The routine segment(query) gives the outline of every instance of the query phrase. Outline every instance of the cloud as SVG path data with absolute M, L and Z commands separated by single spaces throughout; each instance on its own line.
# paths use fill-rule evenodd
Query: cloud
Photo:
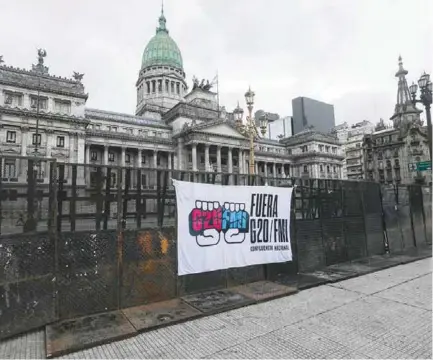
M 429 0 L 350 0 L 303 1 L 299 0 L 181 0 L 165 0 L 165 12 L 170 33 L 181 49 L 189 84 L 193 75 L 211 79 L 218 70 L 220 77 L 220 101 L 229 110 L 234 108 L 238 100 L 243 103 L 243 95 L 250 84 L 256 94 L 256 107 L 284 115 L 291 115 L 291 99 L 300 96 L 307 96 L 335 104 L 336 123 L 346 122 L 353 123 L 365 119 L 376 121 L 381 117 L 388 119 L 394 110 L 397 88 L 395 75 L 399 53 L 403 57 L 409 81 L 416 80 L 424 70 L 431 72 L 433 61 L 433 2 Z M 48 56 L 46 60 L 52 74 L 70 76 L 74 70 L 85 73 L 84 82 L 89 95 L 88 106 L 117 111 L 134 113 L 136 99 L 135 84 L 140 66 L 142 53 L 147 43 L 154 34 L 160 10 L 160 2 L 156 0 L 111 1 L 108 7 L 106 1 L 15 0 L 3 3 L 0 15 L 3 35 L 0 39 L 0 50 L 7 64 L 29 68 L 36 60 L 36 47 L 47 48 Z

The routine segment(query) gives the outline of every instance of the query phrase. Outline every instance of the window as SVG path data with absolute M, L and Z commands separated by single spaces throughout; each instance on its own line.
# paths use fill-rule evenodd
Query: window
M 174 94 L 174 82 L 171 82 L 171 93 Z
M 71 110 L 71 102 L 69 101 L 59 100 L 55 100 L 54 108 L 56 113 L 67 114 L 69 114 Z
M 157 166 L 160 166 L 161 161 L 159 160 L 161 160 L 159 156 L 157 154 Z
M 308 146 L 306 145 L 304 146 L 302 146 L 301 149 L 303 153 L 306 152 L 308 152 Z
M 334 164 L 333 168 L 333 172 L 336 173 L 337 171 L 336 172 L 336 167 Z
M 303 169 L 304 173 L 308 173 L 308 166 L 306 165 L 304 165 Z
M 327 165 L 327 172 L 330 173 L 330 167 L 331 166 Z
M 65 140 L 64 136 L 57 136 L 57 147 L 62 148 L 64 148 L 65 144 Z
M 322 152 L 323 152 L 324 148 L 324 145 L 319 145 L 319 151 Z
M 292 155 L 292 149 L 287 149 L 287 153 L 288 155 Z
M 41 145 L 41 134 L 33 134 L 32 139 L 32 144 L 35 145 Z
M 110 126 L 108 127 L 109 131 L 116 132 L 117 132 L 117 126 Z
M 5 159 L 4 168 L 4 177 L 8 178 L 15 178 L 16 176 L 16 171 L 15 160 Z
M 94 161 L 98 160 L 98 153 L 95 151 L 91 151 L 91 160 Z
M 361 143 L 357 143 L 356 146 L 356 148 L 360 148 L 361 147 Z
M 382 160 L 383 158 L 383 153 L 382 152 L 378 152 L 378 160 Z
M 324 170 L 323 166 L 324 165 L 320 164 L 320 172 L 323 172 Z
M 126 163 L 130 163 L 131 159 L 130 154 L 125 154 L 125 161 Z
M 110 162 L 114 162 L 114 154 L 115 153 L 109 152 L 108 157 L 108 161 Z
M 176 83 L 176 93 L 179 94 L 180 94 L 180 84 L 178 83 Z
M 19 93 L 13 93 L 5 92 L 5 105 L 11 106 L 14 107 L 18 106 L 22 106 L 22 103 L 23 95 Z
M 394 161 L 395 165 L 395 167 L 399 167 L 400 166 L 399 161 L 399 159 L 395 159 Z
M 16 141 L 16 132 L 14 131 L 7 131 L 6 142 L 9 143 L 15 143 Z
M 335 154 L 336 154 L 337 150 L 337 148 L 335 147 L 332 148 L 332 153 Z
M 331 146 L 326 146 L 325 149 L 326 152 L 329 153 L 330 147 Z
M 142 162 L 142 164 L 146 164 L 146 156 L 142 156 L 141 164 Z
M 38 97 L 36 96 L 32 96 L 30 97 L 31 103 L 31 108 L 37 110 L 39 105 L 39 108 L 39 109 L 44 110 L 46 110 L 48 107 L 48 99 L 46 98 L 39 97 L 39 104 L 38 103 Z
M 116 185 L 116 172 L 111 172 L 110 175 L 110 185 L 111 187 L 115 187 Z

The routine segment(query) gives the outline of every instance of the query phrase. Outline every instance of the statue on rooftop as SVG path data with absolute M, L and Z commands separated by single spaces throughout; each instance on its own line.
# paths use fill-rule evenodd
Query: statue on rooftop
M 197 88 L 198 86 L 199 88 L 199 81 L 194 75 L 192 80 L 193 82 L 193 90 Z
M 46 50 L 40 48 L 39 50 L 38 48 L 38 65 L 43 66 L 44 60 L 44 56 L 45 58 L 47 54 Z
M 0 66 L 3 62 L 4 64 L 3 55 L 0 55 Z
M 83 80 L 84 73 L 79 73 L 74 71 L 73 73 L 73 77 L 76 81 L 81 82 L 82 78 Z

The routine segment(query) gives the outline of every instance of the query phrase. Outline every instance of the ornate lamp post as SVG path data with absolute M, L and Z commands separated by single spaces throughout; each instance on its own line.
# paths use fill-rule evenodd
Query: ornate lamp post
M 253 117 L 252 112 L 253 110 L 255 93 L 249 88 L 245 94 L 245 98 L 247 106 L 248 111 L 248 115 L 246 119 L 246 124 L 243 124 L 243 110 L 239 106 L 235 109 L 234 114 L 236 125 L 239 131 L 244 135 L 249 137 L 250 144 L 249 167 L 249 172 L 252 176 L 255 172 L 255 165 L 254 146 L 254 142 L 255 138 L 259 138 L 261 133 L 262 137 L 266 134 L 267 124 L 266 114 L 259 121 L 260 132 Z
M 409 89 L 412 96 L 412 102 L 415 106 L 416 103 L 422 103 L 424 106 L 426 111 L 428 136 L 429 150 L 430 160 L 432 160 L 432 123 L 431 116 L 432 94 L 432 83 L 430 80 L 430 74 L 424 73 L 418 81 L 418 85 L 413 82 Z M 416 95 L 418 88 L 419 85 L 420 91 L 420 100 L 416 99 Z

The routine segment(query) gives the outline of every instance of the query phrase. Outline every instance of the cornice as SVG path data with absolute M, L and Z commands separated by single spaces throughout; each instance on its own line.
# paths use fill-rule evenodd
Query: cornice
M 110 119 L 102 115 L 97 115 L 91 114 L 93 115 L 86 115 L 85 118 L 89 120 L 95 120 L 111 122 L 116 123 L 126 124 L 140 126 L 145 127 L 158 128 L 166 130 L 171 130 L 171 127 L 166 125 L 162 123 L 161 124 L 155 123 L 146 123 L 140 124 L 139 121 L 129 120 L 124 120 Z
M 329 153 L 325 153 L 314 151 L 304 152 L 306 153 L 296 154 L 292 154 L 291 157 L 295 160 L 297 160 L 307 158 L 312 158 L 316 159 L 319 157 L 323 157 L 342 161 L 343 159 L 344 161 L 344 156 L 343 156 L 336 154 Z
M 69 116 L 59 114 L 43 112 L 39 112 L 39 114 L 33 110 L 24 109 L 15 107 L 15 108 L 10 107 L 0 106 L 0 112 L 7 114 L 20 116 L 31 117 L 37 117 L 45 119 L 56 120 L 66 122 L 71 122 L 77 124 L 85 125 L 89 124 L 89 121 L 83 117 Z
M 175 143 L 170 139 L 166 139 L 155 137 L 146 137 L 133 135 L 124 133 L 104 131 L 100 131 L 86 130 L 86 135 L 89 136 L 101 137 L 104 138 L 111 139 L 128 140 L 133 141 L 153 143 L 160 144 L 172 145 Z

